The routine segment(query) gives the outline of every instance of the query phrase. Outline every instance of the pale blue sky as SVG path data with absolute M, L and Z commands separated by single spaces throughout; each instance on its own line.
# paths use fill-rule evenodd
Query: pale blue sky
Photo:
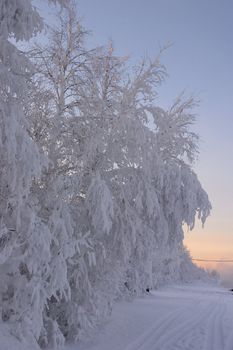
M 163 106 L 168 106 L 179 93 L 185 90 L 187 95 L 194 93 L 202 100 L 200 106 L 196 111 L 198 115 L 195 129 L 201 137 L 199 161 L 195 167 L 197 173 L 212 202 L 213 210 L 204 230 L 198 226 L 192 234 L 188 234 L 187 242 L 193 255 L 200 257 L 233 258 L 233 139 L 233 42 L 232 38 L 233 28 L 233 0 L 99 0 L 78 0 L 79 16 L 83 18 L 83 25 L 93 33 L 89 40 L 90 45 L 101 45 L 106 43 L 109 39 L 113 39 L 116 50 L 121 55 L 130 55 L 133 61 L 137 61 L 146 54 L 151 57 L 155 56 L 159 47 L 171 41 L 174 45 L 163 55 L 163 62 L 167 68 L 169 75 L 167 80 L 160 89 L 159 103 Z M 34 0 L 43 7 L 41 0 Z

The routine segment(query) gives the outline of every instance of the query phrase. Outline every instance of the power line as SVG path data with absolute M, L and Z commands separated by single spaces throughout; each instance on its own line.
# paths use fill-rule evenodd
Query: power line
M 192 258 L 193 261 L 207 262 L 211 262 L 226 263 L 233 263 L 233 260 L 226 260 L 210 259 L 206 259 Z

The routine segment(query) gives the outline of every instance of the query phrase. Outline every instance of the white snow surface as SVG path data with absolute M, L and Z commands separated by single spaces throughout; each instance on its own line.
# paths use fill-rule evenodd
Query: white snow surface
M 197 283 L 171 285 L 149 293 L 143 297 L 138 298 L 131 302 L 121 302 L 116 304 L 113 310 L 110 320 L 98 330 L 91 340 L 67 345 L 59 350 L 233 350 L 233 334 L 232 330 L 233 308 L 233 294 L 224 288 L 199 282 Z M 36 348 L 23 344 L 10 334 L 6 325 L 0 324 L 0 350 L 36 350 Z
M 233 334 L 232 330 L 233 308 L 233 294 L 224 288 L 198 282 L 184 285 L 171 285 L 149 293 L 143 297 L 138 298 L 131 302 L 121 302 L 115 305 L 110 320 L 98 330 L 92 339 L 77 343 L 67 345 L 59 350 L 233 350 Z M 0 324 L 0 350 L 37 350 L 37 347 L 27 346 L 10 334 L 9 329 L 5 324 Z
M 224 288 L 206 284 L 196 283 L 197 284 L 177 285 L 171 286 L 155 291 L 150 292 L 148 295 L 137 299 L 132 302 L 122 302 L 116 305 L 113 311 L 110 321 L 101 328 L 91 340 L 72 345 L 68 345 L 62 350 L 203 350 L 233 350 L 233 334 L 232 330 L 233 308 L 233 295 Z

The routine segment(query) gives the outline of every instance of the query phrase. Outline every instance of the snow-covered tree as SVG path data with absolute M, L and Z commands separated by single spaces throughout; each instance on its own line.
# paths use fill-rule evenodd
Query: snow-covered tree
M 3 320 L 11 324 L 18 335 L 41 347 L 56 346 L 68 339 L 77 339 L 101 322 L 108 315 L 115 300 L 124 297 L 132 296 L 171 280 L 186 280 L 188 270 L 196 277 L 197 272 L 183 246 L 183 223 L 187 224 L 190 229 L 194 227 L 196 216 L 204 222 L 211 208 L 208 198 L 191 167 L 197 152 L 197 135 L 190 130 L 195 119 L 191 111 L 195 101 L 178 99 L 168 111 L 156 105 L 157 89 L 166 77 L 166 70 L 160 62 L 161 54 L 154 60 L 144 60 L 131 71 L 127 57 L 117 57 L 111 42 L 105 47 L 89 50 L 85 43 L 86 31 L 77 17 L 74 3 L 67 0 L 58 17 L 57 28 L 53 29 L 46 46 L 37 45 L 31 52 L 29 59 L 8 40 L 11 35 L 17 40 L 28 39 L 42 29 L 42 21 L 29 1 L 1 1 L 0 38 L 1 42 L 0 65 L 1 92 L 0 99 L 1 126 L 0 143 L 0 192 L 1 196 L 0 211 L 0 301 Z
M 0 214 L 1 257 L 0 274 L 1 278 L 0 293 L 2 319 L 17 323 L 21 330 L 25 327 L 26 334 L 31 321 L 35 317 L 31 313 L 30 307 L 32 292 L 36 285 L 33 280 L 33 268 L 25 263 L 35 247 L 37 242 L 32 242 L 32 237 L 36 237 L 38 228 L 43 223 L 37 222 L 30 197 L 30 189 L 33 181 L 41 175 L 42 161 L 38 148 L 29 136 L 26 130 L 27 127 L 20 102 L 25 91 L 27 78 L 31 70 L 30 61 L 8 40 L 11 35 L 17 40 L 27 40 L 41 28 L 41 21 L 38 15 L 32 7 L 29 1 L 1 1 L 1 20 L 0 25 L 1 57 L 0 61 L 1 69 L 1 90 L 0 99 L 1 117 L 0 121 L 1 127 L 0 141 L 1 145 L 0 150 L 1 165 L 0 188 L 1 195 Z M 28 293 L 25 293 L 25 283 L 28 288 Z M 40 240 L 46 239 L 42 234 Z
M 0 25 L 1 56 L 0 61 L 1 69 L 0 78 L 1 82 L 0 99 L 0 141 L 1 145 L 0 150 L 1 165 L 0 182 L 0 194 L 1 198 L 0 211 L 0 293 L 1 315 L 3 321 L 9 321 L 14 331 L 20 338 L 24 338 L 35 344 L 39 342 L 44 326 L 42 314 L 47 305 L 48 299 L 57 293 L 62 293 L 69 290 L 66 286 L 61 271 L 66 272 L 66 267 L 55 269 L 61 263 L 58 258 L 55 262 L 54 256 L 60 252 L 54 252 L 54 239 L 51 228 L 45 224 L 39 214 L 38 201 L 32 190 L 34 184 L 39 181 L 43 169 L 48 163 L 40 150 L 30 136 L 29 132 L 30 126 L 24 117 L 22 101 L 27 91 L 27 83 L 32 73 L 33 67 L 27 57 L 8 39 L 12 36 L 16 40 L 28 40 L 42 29 L 42 20 L 36 11 L 28 0 L 17 1 L 9 0 L 0 2 L 0 12 L 1 16 Z M 67 227 L 69 224 L 68 217 L 64 218 Z M 60 222 L 55 217 L 57 228 Z M 53 327 L 56 331 L 56 320 Z M 56 211 L 60 204 L 56 203 Z M 60 275 L 56 277 L 55 270 Z M 62 241 L 63 246 L 67 243 Z

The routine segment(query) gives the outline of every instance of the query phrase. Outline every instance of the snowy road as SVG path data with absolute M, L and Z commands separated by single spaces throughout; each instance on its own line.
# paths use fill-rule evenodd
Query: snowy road
M 130 303 L 120 303 L 115 308 L 110 321 L 94 336 L 93 341 L 65 347 L 66 350 L 233 350 L 233 295 L 224 289 L 217 287 L 202 285 L 188 285 L 184 286 L 175 286 L 152 292 L 147 296 L 136 300 Z

